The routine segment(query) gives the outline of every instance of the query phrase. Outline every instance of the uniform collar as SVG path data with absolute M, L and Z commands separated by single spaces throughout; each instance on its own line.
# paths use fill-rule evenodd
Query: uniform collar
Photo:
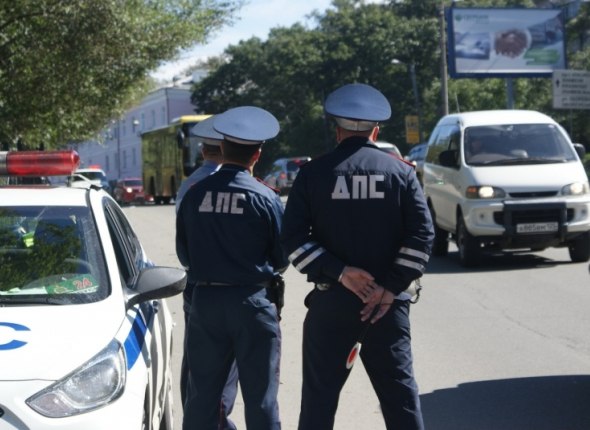
M 246 167 L 239 165 L 231 163 L 224 163 L 223 165 L 222 163 L 221 169 L 226 170 L 241 171 L 245 171 L 249 173 L 249 171 Z
M 365 137 L 359 136 L 352 136 L 342 140 L 338 145 L 337 147 L 343 147 L 341 148 L 347 147 L 363 145 L 368 145 L 377 146 L 372 141 Z

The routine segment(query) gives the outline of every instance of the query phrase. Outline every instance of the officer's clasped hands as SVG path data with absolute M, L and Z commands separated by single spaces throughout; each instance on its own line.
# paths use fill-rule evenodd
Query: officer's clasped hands
M 365 307 L 361 311 L 361 320 L 366 321 L 370 319 L 370 323 L 374 323 L 386 314 L 391 307 L 395 299 L 394 293 L 378 285 L 377 284 L 372 293 L 364 303 L 366 303 Z
M 346 266 L 343 270 L 339 281 L 348 289 L 354 293 L 365 303 L 366 303 L 376 287 L 378 286 L 374 281 L 374 277 L 368 272 L 359 268 L 351 266 Z

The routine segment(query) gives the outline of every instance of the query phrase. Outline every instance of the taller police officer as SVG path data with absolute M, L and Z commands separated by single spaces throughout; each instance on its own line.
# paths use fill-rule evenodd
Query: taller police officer
M 303 383 L 299 430 L 332 429 L 340 392 L 349 374 L 348 355 L 360 336 L 364 336 L 360 356 L 380 402 L 387 429 L 423 429 L 423 423 L 412 363 L 409 311 L 410 295 L 404 292 L 412 282 L 423 274 L 430 255 L 434 232 L 429 210 L 412 166 L 379 150 L 374 143 L 379 130 L 378 123 L 387 120 L 391 114 L 390 104 L 379 91 L 369 85 L 352 84 L 343 86 L 329 95 L 325 103 L 325 112 L 335 119 L 338 145 L 333 151 L 309 162 L 301 168 L 290 192 L 283 221 L 282 242 L 292 264 L 316 286 L 306 299 L 308 310 L 303 327 Z
M 288 264 L 279 241 L 283 205 L 275 192 L 252 177 L 252 169 L 260 155 L 262 142 L 277 136 L 279 129 L 278 121 L 269 112 L 256 107 L 246 106 L 232 109 L 216 116 L 213 123 L 214 129 L 224 137 L 221 145 L 225 162 L 216 173 L 202 180 L 189 189 L 182 202 L 177 218 L 177 252 L 180 262 L 189 268 L 189 279 L 195 279 L 187 343 L 190 378 L 188 397 L 185 405 L 183 426 L 185 430 L 217 430 L 220 397 L 233 361 L 237 362 L 240 384 L 245 405 L 247 428 L 261 430 L 280 430 L 277 396 L 278 392 L 281 337 L 276 306 L 268 300 L 268 288 L 275 273 L 284 271 Z

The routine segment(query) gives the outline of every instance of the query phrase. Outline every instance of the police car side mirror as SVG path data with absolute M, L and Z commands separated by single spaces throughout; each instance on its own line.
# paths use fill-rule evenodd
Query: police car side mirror
M 187 278 L 185 269 L 159 266 L 145 268 L 140 272 L 134 285 L 131 290 L 127 304 L 128 309 L 135 305 L 146 301 L 166 298 L 173 296 L 182 292 L 186 285 Z

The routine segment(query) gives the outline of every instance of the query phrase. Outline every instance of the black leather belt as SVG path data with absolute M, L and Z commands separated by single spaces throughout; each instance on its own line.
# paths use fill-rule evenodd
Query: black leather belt
M 213 286 L 238 286 L 241 284 L 235 284 L 219 282 L 205 281 L 198 281 L 194 284 L 199 287 L 208 286 L 206 287 Z M 270 281 L 265 281 L 267 282 L 262 282 L 254 284 L 244 284 L 242 285 L 251 286 L 258 286 L 256 287 L 266 288 L 270 287 Z

